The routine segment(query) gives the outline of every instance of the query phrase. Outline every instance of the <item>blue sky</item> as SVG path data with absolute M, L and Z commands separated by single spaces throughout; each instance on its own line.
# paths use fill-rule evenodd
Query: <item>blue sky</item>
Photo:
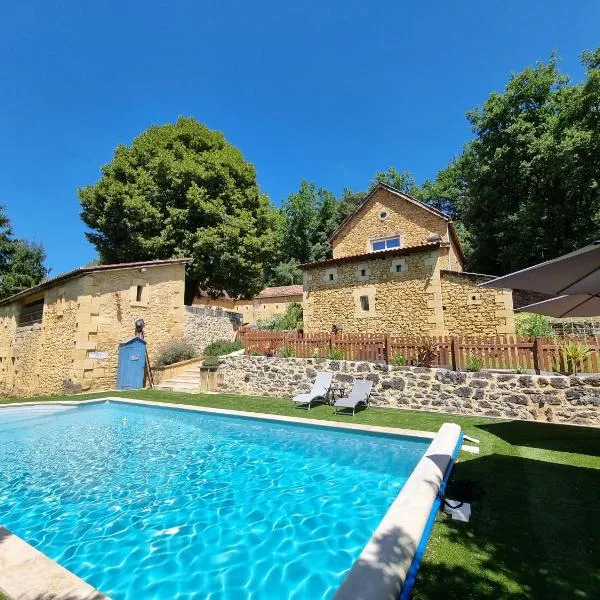
M 600 3 L 591 0 L 530 2 L 515 1 L 405 2 L 358 2 L 354 0 L 297 3 L 267 2 L 129 0 L 125 2 L 4 2 L 0 22 L 0 125 L 0 202 L 7 207 L 16 235 L 44 243 L 53 275 L 92 260 L 96 253 L 84 237 L 76 188 L 97 181 L 101 165 L 109 162 L 116 144 L 129 142 L 149 125 L 174 121 L 179 115 L 192 116 L 223 133 L 256 167 L 261 188 L 277 205 L 305 178 L 338 193 L 345 187 L 364 189 L 375 171 L 392 166 L 413 171 L 419 181 L 434 177 L 462 147 L 470 133 L 464 112 L 482 103 L 492 90 L 502 90 L 510 74 L 558 50 L 564 70 L 576 80 L 583 78 L 578 54 L 599 44 Z

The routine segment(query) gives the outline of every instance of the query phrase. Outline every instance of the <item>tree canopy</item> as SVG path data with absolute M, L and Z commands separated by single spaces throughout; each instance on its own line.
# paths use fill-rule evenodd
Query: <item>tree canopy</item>
M 213 131 L 191 118 L 180 118 L 176 123 L 151 127 L 134 140 L 131 146 L 117 146 L 113 160 L 102 168 L 102 175 L 97 183 L 79 190 L 83 220 L 92 230 L 85 235 L 96 247 L 103 263 L 110 263 L 187 256 L 194 260 L 187 268 L 186 287 L 186 303 L 191 303 L 199 287 L 216 296 L 225 290 L 234 295 L 252 295 L 260 290 L 264 281 L 264 270 L 274 255 L 276 216 L 267 197 L 259 192 L 254 167 L 217 131 Z
M 13 235 L 10 221 L 5 212 L 5 208 L 0 205 L 0 299 L 10 296 L 38 284 L 48 275 L 48 269 L 44 266 L 45 254 L 42 246 L 20 239 L 16 239 Z
M 461 155 L 438 175 L 435 184 L 453 207 L 458 219 L 469 233 L 468 264 L 470 269 L 499 275 L 549 259 L 577 248 L 598 237 L 600 228 L 600 49 L 582 56 L 587 70 L 585 82 L 574 85 L 559 71 L 557 58 L 553 56 L 548 62 L 528 68 L 512 77 L 503 93 L 492 93 L 482 106 L 467 113 L 475 138 L 466 145 Z

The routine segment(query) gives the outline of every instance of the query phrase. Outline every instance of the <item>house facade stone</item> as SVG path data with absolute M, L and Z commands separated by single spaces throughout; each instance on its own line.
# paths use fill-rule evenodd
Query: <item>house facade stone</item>
M 134 320 L 141 318 L 145 324 L 144 331 L 149 359 L 153 363 L 162 348 L 172 340 L 182 338 L 184 331 L 184 293 L 185 259 L 169 260 L 85 268 L 57 277 L 0 303 L 0 391 L 5 394 L 20 396 L 115 388 L 119 343 L 134 336 Z M 40 307 L 31 324 L 21 322 L 24 308 Z
M 390 333 L 400 335 L 484 335 L 515 334 L 515 327 L 511 291 L 477 286 L 491 277 L 463 272 L 464 257 L 451 218 L 381 183 L 370 194 L 363 203 L 340 227 L 331 238 L 333 259 L 304 265 L 303 297 L 304 327 L 307 332 L 330 331 L 334 325 L 348 333 Z

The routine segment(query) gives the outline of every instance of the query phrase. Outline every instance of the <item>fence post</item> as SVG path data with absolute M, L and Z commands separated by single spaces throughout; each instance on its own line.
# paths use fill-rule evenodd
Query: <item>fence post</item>
M 543 358 L 541 345 L 542 343 L 542 338 L 535 336 L 533 346 L 533 364 L 536 374 L 540 374 L 542 367 Z
M 331 333 L 329 334 L 328 347 L 328 355 L 330 356 L 332 351 L 333 345 L 333 334 Z
M 391 352 L 390 334 L 386 332 L 384 340 L 385 357 L 386 363 L 387 364 L 389 365 L 392 359 Z
M 452 368 L 456 371 L 459 367 L 458 361 L 459 357 L 458 358 L 457 340 L 455 336 L 452 336 L 451 339 L 450 349 Z

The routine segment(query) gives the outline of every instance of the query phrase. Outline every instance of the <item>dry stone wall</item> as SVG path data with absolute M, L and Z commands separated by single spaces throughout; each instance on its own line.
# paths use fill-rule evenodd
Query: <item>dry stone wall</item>
M 201 353 L 207 345 L 218 340 L 233 340 L 235 336 L 235 332 L 242 323 L 242 314 L 228 311 L 219 308 L 192 306 L 185 306 L 184 340 L 192 345 Z
M 255 395 L 287 397 L 309 390 L 317 371 L 327 371 L 334 374 L 334 382 L 350 387 L 354 380 L 366 378 L 374 382 L 372 403 L 379 406 L 467 415 L 600 426 L 600 376 L 545 376 L 482 372 L 472 373 L 417 367 L 400 367 L 375 363 L 318 359 L 291 359 L 256 356 L 229 356 L 223 358 L 219 379 L 219 391 Z

